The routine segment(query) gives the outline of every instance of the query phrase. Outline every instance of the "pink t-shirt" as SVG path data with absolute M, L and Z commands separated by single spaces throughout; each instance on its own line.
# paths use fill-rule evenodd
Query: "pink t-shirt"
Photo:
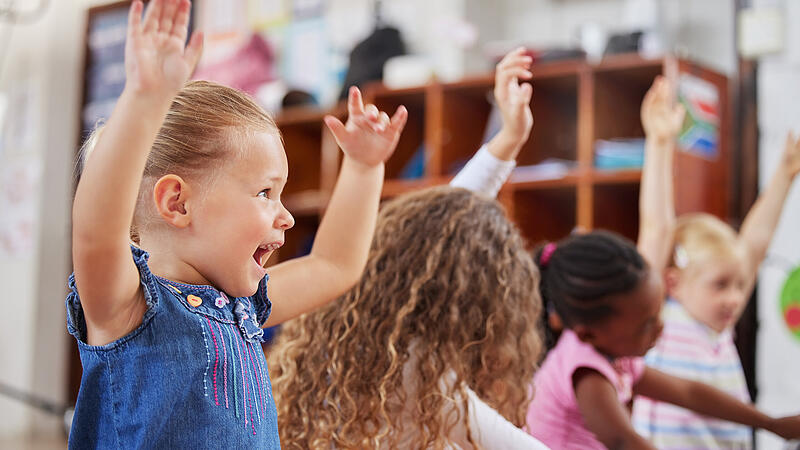
M 612 362 L 598 352 L 590 345 L 581 341 L 572 330 L 564 330 L 556 346 L 550 352 L 534 378 L 535 396 L 528 410 L 526 430 L 552 449 L 601 449 L 605 448 L 586 427 L 578 406 L 573 386 L 573 373 L 581 367 L 595 370 L 604 376 L 616 387 L 620 403 L 626 404 L 632 399 L 632 387 L 642 375 L 644 370 L 643 358 L 619 358 Z

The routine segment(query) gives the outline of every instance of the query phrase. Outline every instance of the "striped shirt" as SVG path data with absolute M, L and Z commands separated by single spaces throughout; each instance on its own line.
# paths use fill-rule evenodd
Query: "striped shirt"
M 744 402 L 751 403 L 739 357 L 733 341 L 733 333 L 731 329 L 718 333 L 691 317 L 679 302 L 669 298 L 665 304 L 662 314 L 664 330 L 655 347 L 646 354 L 645 361 L 647 366 L 672 375 L 705 383 L 716 387 Z M 752 445 L 752 429 L 745 426 L 707 417 L 667 403 L 657 402 L 645 397 L 637 397 L 634 402 L 632 419 L 636 430 L 660 449 L 750 449 Z

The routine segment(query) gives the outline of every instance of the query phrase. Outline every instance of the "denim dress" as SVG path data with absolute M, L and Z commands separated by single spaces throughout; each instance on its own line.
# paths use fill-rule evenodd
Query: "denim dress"
M 86 343 L 86 323 L 73 275 L 69 279 L 70 292 L 66 301 L 68 331 L 77 339 L 83 372 L 68 448 L 176 448 L 250 448 L 267 449 L 280 448 L 276 411 L 264 354 L 260 345 L 263 339 L 262 325 L 270 314 L 271 304 L 267 297 L 267 276 L 262 280 L 255 295 L 250 297 L 232 298 L 210 286 L 181 284 L 153 275 L 147 265 L 148 253 L 132 246 L 133 259 L 139 271 L 142 288 L 148 308 L 139 327 L 124 337 L 103 346 L 91 346 Z

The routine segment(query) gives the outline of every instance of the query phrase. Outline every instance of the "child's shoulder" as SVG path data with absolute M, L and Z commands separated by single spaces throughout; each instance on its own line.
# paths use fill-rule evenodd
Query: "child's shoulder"
M 263 341 L 263 331 L 261 327 L 270 314 L 271 304 L 267 296 L 268 275 L 261 281 L 256 292 L 251 297 L 230 298 L 222 291 L 210 285 L 197 285 L 182 283 L 162 277 L 152 273 L 148 264 L 150 254 L 143 249 L 131 244 L 131 254 L 139 273 L 143 296 L 147 306 L 141 325 L 134 331 L 100 348 L 90 350 L 108 350 L 132 339 L 155 320 L 159 333 L 152 332 L 148 335 L 160 335 L 165 339 L 170 334 L 179 335 L 182 327 L 196 328 L 197 320 L 234 326 L 247 341 L 258 342 Z M 86 343 L 86 323 L 79 293 L 72 273 L 69 279 L 70 292 L 66 300 L 68 331 L 81 343 Z
M 571 379 L 576 370 L 583 368 L 595 370 L 613 382 L 616 378 L 615 370 L 610 360 L 601 354 L 591 345 L 582 341 L 572 330 L 565 330 L 560 337 L 555 347 L 549 352 L 540 372 L 544 371 L 557 374 L 559 378 Z

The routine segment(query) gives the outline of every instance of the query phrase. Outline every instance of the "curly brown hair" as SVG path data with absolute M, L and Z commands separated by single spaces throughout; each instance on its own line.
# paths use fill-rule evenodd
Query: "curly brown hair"
M 335 302 L 286 324 L 269 355 L 282 445 L 286 448 L 364 448 L 368 447 L 443 448 L 452 442 L 451 431 L 459 424 L 466 426 L 466 439 L 475 447 L 468 425 L 466 386 L 515 425 L 521 427 L 532 395 L 529 387 L 543 347 L 538 321 L 542 306 L 538 291 L 539 273 L 516 227 L 507 219 L 500 205 L 461 188 L 436 187 L 405 195 L 387 203 L 380 214 L 365 273 L 359 283 Z

